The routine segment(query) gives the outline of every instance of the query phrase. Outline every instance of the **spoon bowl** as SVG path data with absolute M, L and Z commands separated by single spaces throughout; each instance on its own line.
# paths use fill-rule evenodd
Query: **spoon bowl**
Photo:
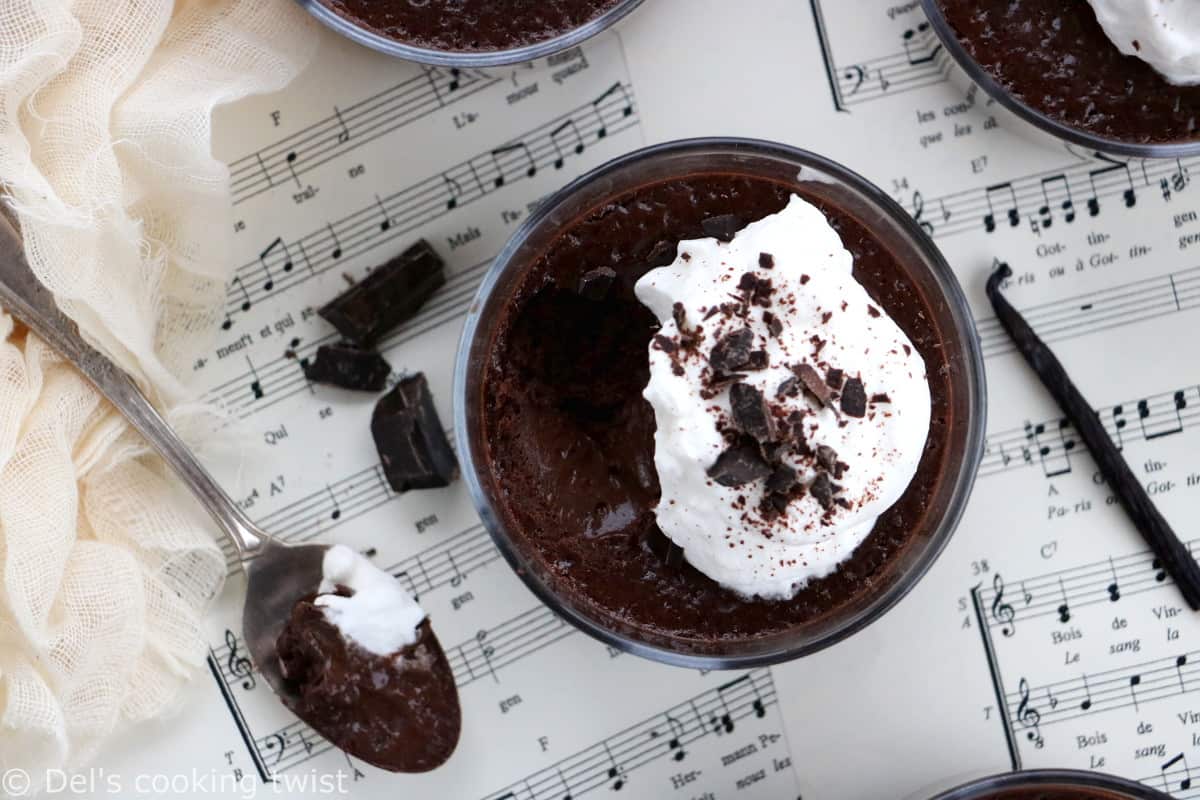
M 118 409 L 173 469 L 235 546 L 248 580 L 243 622 L 247 649 L 257 669 L 285 704 L 320 734 L 331 733 L 319 716 L 308 714 L 298 686 L 284 678 L 276 645 L 297 602 L 319 591 L 327 545 L 288 545 L 256 526 L 213 479 L 127 374 L 83 340 L 76 327 L 58 308 L 51 293 L 42 286 L 25 261 L 21 238 L 8 218 L 0 212 L 0 305 L 68 360 Z M 397 687 L 391 704 L 360 704 L 354 708 L 355 720 L 386 738 L 367 750 L 361 738 L 328 737 L 336 746 L 381 768 L 398 772 L 419 772 L 434 768 L 448 759 L 456 744 L 461 714 L 449 664 L 427 621 L 422 626 L 426 635 L 418 666 L 442 681 L 436 697 L 443 707 L 405 707 L 430 701 L 404 684 Z M 437 713 L 449 714 L 452 735 L 431 746 L 405 727 L 405 721 L 429 718 Z

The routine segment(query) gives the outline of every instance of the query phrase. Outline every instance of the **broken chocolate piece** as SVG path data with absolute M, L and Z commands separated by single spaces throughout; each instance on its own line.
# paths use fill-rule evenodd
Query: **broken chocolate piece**
M 823 406 L 828 406 L 832 398 L 831 390 L 813 367 L 807 364 L 802 364 L 792 367 L 793 371 L 803 384 L 805 389 Z
M 675 302 L 672 307 L 672 316 L 678 330 L 682 335 L 688 328 L 686 310 L 681 302 Z
M 891 403 L 890 396 L 886 393 L 876 393 L 871 395 L 870 401 L 872 404 L 881 403 Z
M 771 253 L 762 252 L 759 256 L 759 267 L 765 269 L 773 269 L 775 265 L 774 257 Z
M 379 400 L 372 416 L 371 429 L 385 474 L 391 487 L 399 493 L 414 489 L 446 487 L 458 476 L 458 465 L 437 413 L 424 374 L 417 373 L 401 379 L 393 389 Z
M 849 416 L 862 418 L 866 415 L 867 398 L 862 380 L 856 377 L 848 379 L 845 383 L 840 401 L 841 410 Z
M 772 493 L 785 494 L 789 492 L 799 481 L 797 473 L 794 469 L 784 464 L 777 465 L 773 472 L 767 480 L 766 487 L 767 491 Z
M 836 452 L 833 448 L 826 445 L 819 445 L 816 450 L 816 458 L 818 467 L 826 472 L 833 473 L 838 472 L 838 456 Z
M 677 244 L 666 240 L 659 240 L 651 249 L 647 257 L 647 263 L 651 268 L 666 266 L 672 263 L 676 259 Z
M 776 398 L 781 399 L 788 397 L 797 397 L 800 391 L 800 383 L 799 378 L 793 376 L 783 381 L 776 390 Z
M 413 318 L 434 292 L 445 283 L 444 263 L 426 241 L 420 240 L 406 251 L 375 269 L 364 279 L 318 310 L 318 314 L 332 325 L 348 340 L 360 346 L 368 346 L 401 324 Z
M 782 332 L 784 327 L 781 320 L 769 311 L 763 311 L 763 320 L 766 324 L 769 332 L 772 337 L 778 338 Z
M 872 317 L 877 318 L 881 316 L 881 312 L 877 308 L 872 305 L 868 304 L 867 307 L 868 314 Z
M 831 368 L 827 371 L 826 380 L 827 385 L 834 390 L 840 390 L 844 381 L 844 370 Z
M 725 335 L 719 339 L 712 349 L 709 360 L 714 370 L 721 373 L 730 373 L 742 368 L 748 363 L 750 356 L 750 349 L 754 340 L 753 332 L 748 328 L 742 328 Z
M 732 417 L 735 425 L 740 431 L 761 443 L 765 443 L 775 439 L 775 426 L 773 417 L 762 392 L 749 384 L 739 382 L 730 387 L 730 398 Z
M 723 486 L 736 487 L 769 477 L 774 471 L 763 459 L 755 442 L 744 439 L 732 445 L 724 451 L 707 471 L 708 476 Z
M 737 232 L 743 227 L 739 218 L 731 213 L 709 217 L 701 221 L 701 227 L 705 235 L 715 238 L 723 242 L 728 242 L 732 241 Z
M 332 385 L 345 389 L 378 392 L 385 388 L 387 376 L 391 373 L 391 366 L 380 354 L 341 343 L 334 345 L 322 345 L 318 349 L 314 360 L 304 362 L 302 366 L 306 378 L 312 382 Z
M 827 473 L 819 473 L 809 487 L 809 491 L 822 507 L 824 509 L 828 511 L 834 506 L 834 487 Z
M 764 350 L 757 350 L 750 352 L 746 361 L 742 368 L 747 370 L 754 371 L 766 369 L 769 364 L 769 358 L 768 353 Z
M 578 294 L 588 300 L 601 301 L 607 296 L 616 278 L 616 272 L 608 267 L 600 267 L 586 272 L 581 276 L 578 289 Z

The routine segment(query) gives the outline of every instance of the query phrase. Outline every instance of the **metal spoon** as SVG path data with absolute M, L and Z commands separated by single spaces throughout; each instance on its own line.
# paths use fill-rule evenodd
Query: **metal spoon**
M 246 647 L 261 675 L 289 708 L 301 715 L 304 707 L 300 693 L 282 674 L 275 644 L 297 602 L 317 591 L 323 575 L 323 561 L 328 545 L 293 546 L 276 539 L 249 520 L 191 453 L 126 373 L 82 340 L 75 325 L 58 308 L 50 292 L 41 285 L 24 258 L 22 239 L 5 214 L 0 212 L 0 305 L 66 358 L 121 412 L 155 449 L 203 505 L 235 547 L 248 580 L 246 601 L 243 612 L 243 630 Z M 430 753 L 393 753 L 389 763 L 380 763 L 368 754 L 346 751 L 391 771 L 423 771 L 430 768 Z M 433 670 L 453 674 L 443 651 L 432 632 Z M 321 732 L 323 719 L 305 719 L 316 731 Z M 390 719 L 382 721 L 386 730 L 392 727 Z M 371 707 L 362 707 L 361 714 L 371 714 Z M 403 731 L 392 731 L 398 741 Z M 437 764 L 450 756 L 447 751 Z

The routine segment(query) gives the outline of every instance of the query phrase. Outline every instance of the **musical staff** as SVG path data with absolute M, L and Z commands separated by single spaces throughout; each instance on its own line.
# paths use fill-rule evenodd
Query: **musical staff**
M 228 300 L 226 311 L 228 320 L 249 310 L 253 303 L 271 293 L 293 288 L 332 269 L 340 267 L 341 260 L 363 254 L 392 241 L 405 238 L 423 226 L 467 204 L 522 179 L 530 179 L 542 167 L 557 166 L 561 159 L 583 154 L 587 142 L 614 135 L 639 125 L 636 111 L 620 93 L 612 93 L 596 106 L 591 100 L 554 118 L 497 148 L 493 148 L 387 196 L 382 197 L 340 219 L 332 221 L 290 243 L 279 240 L 277 258 L 294 249 L 308 254 L 306 271 L 295 270 L 285 275 L 273 275 L 267 262 L 258 258 L 237 268 L 234 279 L 245 292 Z M 577 136 L 564 151 L 559 141 L 564 124 Z M 381 209 L 389 224 L 385 227 L 379 224 Z
M 897 50 L 878 57 L 849 62 L 838 61 L 834 56 L 828 29 L 820 0 L 812 0 L 812 7 L 825 65 L 837 110 L 846 111 L 857 105 L 942 83 L 947 79 L 954 63 L 924 19 L 903 31 L 899 38 Z
M 1014 636 L 1021 626 L 1034 619 L 1051 617 L 1056 624 L 1065 624 L 1080 609 L 1119 602 L 1123 599 L 1170 586 L 1172 582 L 1161 568 L 1153 554 L 1149 550 L 1118 557 L 1114 557 L 1061 571 L 1024 579 L 1019 582 L 1024 599 L 1020 602 L 1009 602 L 1009 586 L 997 573 L 990 586 L 982 586 L 974 590 L 982 608 L 989 610 L 986 620 L 989 629 L 998 630 L 1006 638 Z M 1200 552 L 1200 538 L 1186 542 L 1192 554 Z
M 981 477 L 1024 467 L 1040 467 L 1045 477 L 1052 478 L 1073 472 L 1072 458 L 1087 456 L 1074 435 L 1072 426 L 1063 418 L 1036 423 L 1026 423 L 1022 428 L 990 432 L 985 439 L 985 450 L 978 473 Z M 1189 386 L 1137 399 L 1100 407 L 1096 411 L 1109 434 L 1117 441 L 1127 443 L 1130 437 L 1125 408 L 1136 408 L 1142 439 L 1149 441 L 1180 433 L 1197 423 L 1200 418 L 1200 386 Z
M 1193 691 L 1200 683 L 1189 684 L 1188 679 L 1200 678 L 1200 650 L 1178 655 L 1174 655 L 1130 666 L 1033 687 L 1022 677 L 1017 691 L 1007 697 L 1009 716 L 1017 730 L 1026 729 L 1041 736 L 1045 728 L 1085 716 L 1126 708 L 1137 710 L 1147 704 Z M 1035 703 L 1030 699 L 1050 692 L 1057 700 L 1053 707 L 1046 703 Z
M 332 108 L 333 113 L 255 152 L 233 160 L 230 165 L 233 200 L 235 205 L 268 191 L 278 185 L 281 177 L 287 177 L 289 186 L 299 184 L 299 176 L 380 137 L 385 136 L 442 108 L 498 83 L 503 79 L 472 70 L 457 74 L 455 90 L 441 93 L 435 88 L 438 83 L 451 84 L 450 71 L 434 67 L 422 67 L 420 71 L 391 87 L 350 105 Z

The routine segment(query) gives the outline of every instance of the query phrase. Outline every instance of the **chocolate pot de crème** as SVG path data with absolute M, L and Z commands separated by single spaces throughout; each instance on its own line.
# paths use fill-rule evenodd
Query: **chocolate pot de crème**
M 492 334 L 478 396 L 486 463 L 498 508 L 516 547 L 548 576 L 552 591 L 606 626 L 687 651 L 718 653 L 727 644 L 773 636 L 825 617 L 880 584 L 914 541 L 937 525 L 946 509 L 934 502 L 951 456 L 953 387 L 934 308 L 909 280 L 906 266 L 850 211 L 796 187 L 758 176 L 713 172 L 648 183 L 601 204 L 565 225 L 541 254 L 526 265 Z M 698 466 L 721 491 L 745 485 L 745 521 L 769 542 L 771 521 L 792 513 L 803 515 L 814 537 L 824 535 L 819 521 L 855 513 L 886 471 L 862 480 L 862 494 L 850 497 L 845 470 L 871 472 L 870 454 L 830 453 L 819 437 L 837 435 L 838 425 L 877 425 L 894 404 L 867 361 L 848 372 L 821 355 L 825 344 L 772 352 L 777 364 L 755 364 L 790 307 L 785 294 L 755 299 L 755 286 L 785 284 L 773 270 L 797 271 L 798 264 L 739 263 L 729 271 L 729 309 L 692 308 L 675 324 L 656 315 L 635 295 L 635 285 L 653 269 L 682 262 L 681 242 L 715 235 L 735 246 L 743 228 L 784 211 L 795 192 L 817 205 L 848 251 L 846 266 L 866 294 L 852 311 L 833 302 L 829 314 L 854 313 L 893 320 L 922 367 L 928 407 L 913 416 L 922 435 L 912 475 L 885 509 L 876 509 L 855 545 L 837 556 L 832 571 L 818 571 L 790 588 L 754 594 L 700 572 L 665 530 L 665 499 L 656 458 L 656 413 L 645 397 L 655 351 L 668 363 L 687 354 L 678 351 L 697 326 L 709 325 L 714 339 L 691 343 L 705 377 L 697 392 L 710 392 L 721 445 Z M 749 351 L 726 363 L 712 364 L 713 349 L 744 327 L 751 328 Z M 745 413 L 732 413 L 730 394 L 759 404 L 766 426 L 757 437 Z M 716 463 L 746 455 L 750 472 L 731 476 Z M 874 356 L 903 359 L 899 344 L 890 343 Z M 711 534 L 737 549 L 724 523 Z M 809 369 L 820 375 L 828 391 L 815 387 Z M 765 581 L 772 566 L 763 562 L 756 577 Z M 803 539 L 803 525 L 787 535 Z M 805 323 L 821 325 L 823 313 Z

